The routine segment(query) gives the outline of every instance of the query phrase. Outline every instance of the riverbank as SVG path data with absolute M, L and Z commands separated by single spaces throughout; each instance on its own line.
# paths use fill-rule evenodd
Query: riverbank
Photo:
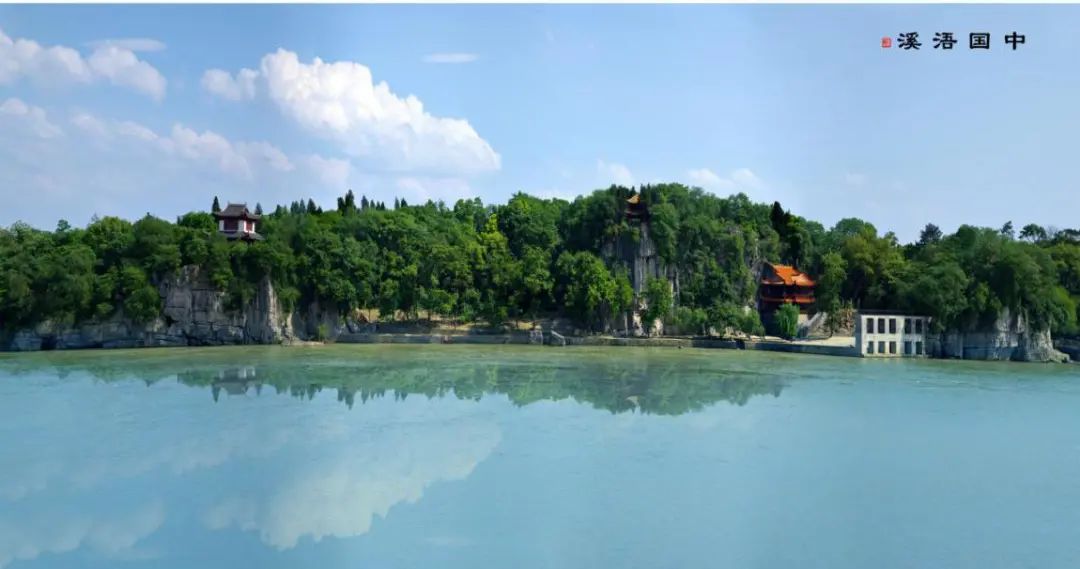
M 644 347 L 721 349 L 777 352 L 846 357 L 861 357 L 851 336 L 839 336 L 818 340 L 796 340 L 790 341 L 775 337 L 729 338 L 679 336 L 645 337 L 621 337 L 605 335 L 579 335 L 563 334 L 554 330 L 507 328 L 500 330 L 460 327 L 426 327 L 401 323 L 384 326 L 371 324 L 353 327 L 356 332 L 342 331 L 326 342 L 287 337 L 275 342 L 237 341 L 231 345 L 262 344 L 276 344 L 286 346 L 320 345 L 325 343 L 350 344 L 394 344 L 511 345 L 617 347 Z M 136 333 L 121 342 L 73 343 L 40 341 L 23 345 L 13 344 L 13 351 L 37 351 L 158 347 L 195 347 L 201 344 L 161 342 L 155 334 L 145 334 L 140 338 Z M 1080 342 L 1070 341 L 1062 342 L 1054 342 L 1076 362 L 1080 353 Z M 1003 359 L 999 358 L 929 357 L 933 359 Z
M 468 334 L 435 332 L 426 334 L 392 333 L 371 333 L 341 334 L 335 342 L 346 344 L 433 344 L 491 345 L 508 344 L 520 345 L 579 346 L 653 347 L 724 349 L 740 349 L 854 357 L 859 356 L 852 345 L 843 345 L 815 342 L 789 342 L 781 340 L 759 339 L 733 339 L 678 337 L 662 337 L 642 338 L 603 336 L 566 336 L 556 333 L 517 332 L 500 334 Z

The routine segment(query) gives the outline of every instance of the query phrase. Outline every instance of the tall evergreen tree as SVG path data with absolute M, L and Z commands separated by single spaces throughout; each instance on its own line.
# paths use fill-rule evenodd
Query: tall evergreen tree
M 218 198 L 216 195 L 213 200 L 212 207 L 211 209 L 213 213 L 217 213 L 221 211 L 221 209 Z
M 926 225 L 920 234 L 919 244 L 923 246 L 939 242 L 942 238 L 943 234 L 939 227 L 932 223 L 927 223 Z

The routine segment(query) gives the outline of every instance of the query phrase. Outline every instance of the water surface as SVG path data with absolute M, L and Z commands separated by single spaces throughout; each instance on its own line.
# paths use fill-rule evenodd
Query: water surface
M 355 345 L 288 349 L 272 347 L 72 352 L 0 356 L 0 567 L 78 567 L 447 567 L 451 568 L 750 567 L 771 568 L 1080 567 L 1080 368 L 1070 366 L 854 359 L 719 350 Z

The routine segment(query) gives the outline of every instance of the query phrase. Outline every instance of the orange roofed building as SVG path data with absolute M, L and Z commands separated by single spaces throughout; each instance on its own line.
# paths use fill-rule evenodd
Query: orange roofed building
M 802 314 L 808 312 L 814 306 L 814 288 L 816 284 L 808 275 L 791 266 L 766 263 L 763 269 L 761 280 L 759 284 L 759 301 L 760 309 L 764 312 L 771 312 L 784 304 L 795 304 Z

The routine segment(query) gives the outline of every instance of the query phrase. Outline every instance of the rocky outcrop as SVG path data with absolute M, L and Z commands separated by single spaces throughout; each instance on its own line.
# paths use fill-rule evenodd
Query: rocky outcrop
M 983 360 L 1000 360 L 1046 362 L 1060 362 L 1069 360 L 1069 356 L 1055 349 L 1049 329 L 1032 330 L 1023 314 L 1013 314 L 1006 308 L 991 325 L 985 328 L 972 331 L 949 331 L 934 337 L 928 337 L 928 352 L 932 357 Z
M 326 310 L 313 303 L 303 310 L 287 314 L 282 310 L 272 283 L 266 277 L 257 285 L 255 297 L 238 310 L 230 310 L 226 305 L 226 295 L 216 289 L 198 267 L 188 266 L 162 281 L 159 286 L 162 303 L 162 314 L 148 323 L 136 323 L 119 314 L 106 321 L 66 325 L 44 322 L 32 328 L 16 331 L 7 341 L 0 337 L 0 350 L 29 351 L 57 349 L 106 348 L 173 346 L 201 346 L 235 344 L 261 344 L 294 343 L 311 339 L 332 340 L 346 328 L 336 310 Z
M 1058 339 L 1054 340 L 1054 347 L 1058 350 L 1070 356 L 1073 362 L 1080 362 L 1080 339 L 1072 338 L 1067 338 L 1065 339 Z

